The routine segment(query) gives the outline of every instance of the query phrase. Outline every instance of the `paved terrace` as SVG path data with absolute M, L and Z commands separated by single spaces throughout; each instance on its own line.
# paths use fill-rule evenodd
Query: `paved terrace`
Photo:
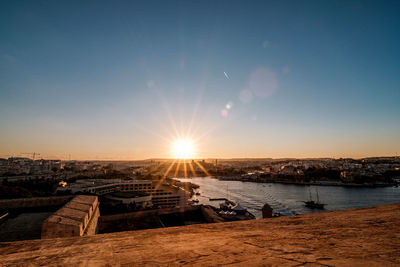
M 274 265 L 297 266 L 301 265 L 328 266 L 344 265 L 349 266 L 383 266 L 400 265 L 400 204 L 364 209 L 304 215 L 298 216 L 238 222 L 209 224 L 116 233 L 92 236 L 0 243 L 0 252 L 1 264 L 8 265 L 66 265 L 70 266 L 83 265 L 95 266 L 114 265 L 142 266 L 169 265 L 195 265 L 199 266 L 232 264 L 237 265 Z

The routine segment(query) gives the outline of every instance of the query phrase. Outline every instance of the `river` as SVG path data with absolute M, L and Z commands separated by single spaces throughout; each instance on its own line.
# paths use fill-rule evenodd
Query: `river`
M 186 182 L 191 182 L 200 186 L 200 191 L 201 195 L 194 197 L 199 199 L 199 204 L 205 204 L 217 206 L 219 202 L 209 201 L 209 198 L 227 198 L 235 202 L 238 202 L 245 207 L 258 218 L 262 218 L 261 209 L 266 202 L 273 208 L 275 212 L 279 212 L 283 215 L 290 215 L 303 214 L 315 212 L 319 212 L 322 210 L 315 210 L 305 207 L 303 201 L 309 200 L 311 191 L 312 199 L 316 200 L 317 191 L 321 202 L 326 204 L 324 211 L 330 211 L 369 207 L 380 205 L 395 203 L 400 203 L 400 187 L 358 188 L 334 186 L 310 186 L 272 183 L 261 183 L 234 181 L 223 181 L 208 177 L 199 177 L 187 179 L 179 178 L 178 180 Z

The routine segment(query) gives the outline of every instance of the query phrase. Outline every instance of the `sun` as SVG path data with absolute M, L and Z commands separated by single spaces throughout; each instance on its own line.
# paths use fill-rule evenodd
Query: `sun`
M 174 158 L 181 159 L 189 159 L 194 157 L 194 142 L 188 139 L 178 139 L 180 140 L 176 140 L 172 145 L 172 153 Z

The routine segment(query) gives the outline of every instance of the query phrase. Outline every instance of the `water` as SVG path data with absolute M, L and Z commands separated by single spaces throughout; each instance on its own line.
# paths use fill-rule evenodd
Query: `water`
M 0 242 L 16 241 L 20 240 L 41 239 L 41 232 L 42 224 L 53 212 L 25 212 L 27 213 L 22 213 L 15 217 L 7 219 L 4 223 L 0 225 Z
M 235 202 L 238 202 L 245 207 L 258 218 L 262 218 L 261 209 L 266 202 L 273 208 L 275 212 L 279 212 L 283 215 L 288 215 L 303 214 L 315 212 L 321 212 L 321 210 L 315 210 L 305 207 L 303 201 L 309 200 L 309 194 L 310 190 L 314 201 L 316 198 L 316 189 L 318 191 L 320 202 L 327 204 L 324 211 L 330 211 L 369 207 L 380 205 L 395 203 L 400 203 L 400 188 L 391 187 L 371 188 L 357 188 L 333 186 L 310 186 L 268 183 L 261 183 L 234 181 L 222 181 L 207 177 L 200 177 L 189 179 L 177 179 L 186 182 L 191 182 L 199 185 L 201 196 L 194 196 L 199 199 L 199 203 L 218 206 L 220 202 L 209 201 L 209 198 L 227 198 Z

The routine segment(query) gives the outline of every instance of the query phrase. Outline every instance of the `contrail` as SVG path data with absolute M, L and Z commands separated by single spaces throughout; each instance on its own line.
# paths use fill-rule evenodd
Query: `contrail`
M 230 79 L 227 73 L 225 71 L 224 73 L 225 77 L 229 80 Z

